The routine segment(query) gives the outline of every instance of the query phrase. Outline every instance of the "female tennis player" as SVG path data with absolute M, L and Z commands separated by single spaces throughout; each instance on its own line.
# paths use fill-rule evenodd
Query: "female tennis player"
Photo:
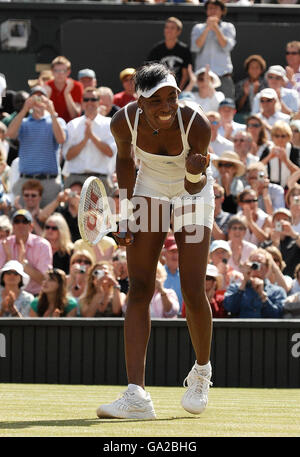
M 157 218 L 157 214 L 152 214 L 154 203 L 160 202 L 163 208 L 172 206 L 172 199 L 196 197 L 202 201 L 202 235 L 200 239 L 191 237 L 191 227 L 184 226 L 174 234 L 178 248 L 181 285 L 189 331 L 196 357 L 196 362 L 186 379 L 187 388 L 182 399 L 183 408 L 193 414 L 200 414 L 207 405 L 211 374 L 210 353 L 212 322 L 210 306 L 205 293 L 205 281 L 207 261 L 214 210 L 213 177 L 207 159 L 207 149 L 210 139 L 210 125 L 202 111 L 188 106 L 179 106 L 178 97 L 179 89 L 172 73 L 162 64 L 150 63 L 142 67 L 136 72 L 135 81 L 138 100 L 121 109 L 112 119 L 111 128 L 118 148 L 117 163 L 117 173 L 119 188 L 126 190 L 129 200 L 134 196 L 144 197 L 148 205 L 148 230 L 141 230 L 134 233 L 134 241 L 127 248 L 127 257 L 130 286 L 124 328 L 126 365 L 128 381 L 128 388 L 121 398 L 110 404 L 101 405 L 97 410 L 97 416 L 102 417 L 152 419 L 156 417 L 150 394 L 144 390 L 146 350 L 150 334 L 149 304 L 154 293 L 157 264 L 167 231 L 163 226 L 160 230 L 151 231 L 151 217 Z M 134 155 L 139 160 L 140 168 L 136 179 Z M 126 240 L 121 239 L 119 244 L 126 244 Z M 197 227 L 193 227 L 196 234 Z

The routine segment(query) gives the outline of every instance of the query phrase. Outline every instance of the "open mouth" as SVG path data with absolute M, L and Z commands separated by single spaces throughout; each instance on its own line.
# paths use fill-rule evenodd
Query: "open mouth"
M 171 120 L 172 116 L 171 115 L 168 115 L 164 116 L 159 116 L 159 120 L 163 122 L 165 122 Z

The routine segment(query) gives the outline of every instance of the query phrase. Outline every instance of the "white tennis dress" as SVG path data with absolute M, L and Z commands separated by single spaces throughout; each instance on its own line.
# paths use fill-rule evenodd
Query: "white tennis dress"
M 177 198 L 182 198 L 186 197 L 193 198 L 201 198 L 204 214 L 203 225 L 212 228 L 214 213 L 214 204 L 213 177 L 210 165 L 206 170 L 207 182 L 202 191 L 197 194 L 190 195 L 184 188 L 184 181 L 186 168 L 185 165 L 186 158 L 190 148 L 188 141 L 188 135 L 193 121 L 198 111 L 193 112 L 186 131 L 184 129 L 180 106 L 177 113 L 181 134 L 183 148 L 181 154 L 174 156 L 161 155 L 149 153 L 141 149 L 137 146 L 138 124 L 140 111 L 137 109 L 134 122 L 134 126 L 132 127 L 127 110 L 128 104 L 125 107 L 125 114 L 129 129 L 132 135 L 132 144 L 134 153 L 136 157 L 140 161 L 140 165 L 136 181 L 134 192 L 134 196 L 142 196 L 172 201 Z

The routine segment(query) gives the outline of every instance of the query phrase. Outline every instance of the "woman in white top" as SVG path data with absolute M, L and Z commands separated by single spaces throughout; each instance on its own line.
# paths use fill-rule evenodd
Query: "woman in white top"
M 144 389 L 146 354 L 151 325 L 149 305 L 154 293 L 157 264 L 169 226 L 163 218 L 169 215 L 174 201 L 174 224 L 175 237 L 179 252 L 181 287 L 187 310 L 187 321 L 197 360 L 188 377 L 188 388 L 182 400 L 182 405 L 186 410 L 195 414 L 201 413 L 206 407 L 211 374 L 210 355 L 212 324 L 210 305 L 205 294 L 206 269 L 214 211 L 213 177 L 208 162 L 207 150 L 210 139 L 210 124 L 201 110 L 197 111 L 186 105 L 180 107 L 178 99 L 179 89 L 173 74 L 162 64 L 150 63 L 138 69 L 135 75 L 135 83 L 138 100 L 119 110 L 112 119 L 111 127 L 118 149 L 116 168 L 121 201 L 126 193 L 131 202 L 137 205 L 136 210 L 130 220 L 126 238 L 119 238 L 119 243 L 127 245 L 127 260 L 130 286 L 125 319 L 125 346 L 126 364 L 129 386 L 122 398 L 115 402 L 100 406 L 97 411 L 98 417 L 118 417 L 152 419 L 156 417 L 150 396 Z M 134 155 L 140 162 L 139 172 L 136 178 Z M 181 225 L 179 220 L 186 208 L 188 218 Z
M 256 245 L 244 239 L 246 233 L 247 227 L 244 218 L 237 216 L 232 216 L 228 224 L 228 241 L 232 254 L 228 261 L 228 265 L 237 271 L 242 272 L 240 266 L 247 261 L 250 255 L 253 251 L 257 249 Z
M 300 185 L 296 182 L 288 191 L 286 194 L 286 206 L 290 209 L 292 217 L 292 227 L 294 231 L 300 234 Z
M 192 70 L 189 71 L 190 81 L 184 90 L 183 94 L 190 91 L 192 93 L 193 101 L 200 105 L 204 112 L 213 111 L 218 111 L 218 108 L 221 101 L 225 99 L 225 95 L 220 91 L 216 91 L 215 89 L 221 86 L 221 82 L 219 78 L 213 71 L 209 70 L 209 65 L 201 68 L 194 73 L 193 74 Z M 195 85 L 198 90 L 194 92 Z

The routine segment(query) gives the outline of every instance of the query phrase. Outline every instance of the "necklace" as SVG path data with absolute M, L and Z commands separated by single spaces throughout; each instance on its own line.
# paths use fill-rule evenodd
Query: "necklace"
M 148 124 L 152 130 L 153 130 L 152 135 L 156 135 L 155 136 L 159 134 L 159 130 L 161 129 L 154 129 L 148 120 L 146 116 L 144 116 L 145 119 Z

